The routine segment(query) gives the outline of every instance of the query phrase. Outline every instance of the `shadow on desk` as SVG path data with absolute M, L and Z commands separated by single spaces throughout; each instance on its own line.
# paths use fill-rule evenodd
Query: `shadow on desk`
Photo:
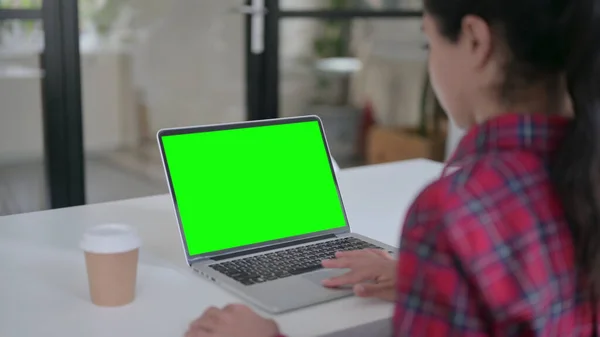
M 362 337 L 366 336 L 373 337 L 388 337 L 392 336 L 392 327 L 390 318 L 374 322 L 368 324 L 353 328 L 340 331 L 334 333 L 321 336 L 322 337 Z

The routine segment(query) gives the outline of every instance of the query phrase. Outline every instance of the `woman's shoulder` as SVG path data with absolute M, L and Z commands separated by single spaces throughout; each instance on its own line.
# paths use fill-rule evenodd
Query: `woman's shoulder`
M 455 249 L 457 254 L 466 260 L 485 254 L 490 254 L 490 247 L 502 246 L 509 242 L 519 242 L 519 238 L 525 234 L 537 234 L 540 221 L 546 223 L 549 230 L 557 229 L 562 223 L 560 202 L 551 184 L 548 172 L 543 163 L 526 156 L 513 156 L 505 157 L 501 155 L 477 160 L 433 182 L 422 191 L 416 199 L 405 223 L 404 231 L 423 232 L 423 236 L 436 234 L 436 240 L 443 240 Z
M 542 192 L 552 196 L 551 185 L 547 168 L 544 162 L 538 157 L 525 153 L 497 153 L 479 157 L 454 169 L 450 167 L 445 170 L 445 174 L 425 187 L 416 198 L 411 211 L 416 212 L 439 213 L 449 223 L 454 223 L 465 218 L 472 218 L 486 213 L 509 210 L 521 204 L 526 204 Z

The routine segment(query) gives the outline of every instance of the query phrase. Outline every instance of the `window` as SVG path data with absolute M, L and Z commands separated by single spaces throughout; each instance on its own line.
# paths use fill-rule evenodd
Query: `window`
M 122 8 L 128 4 L 129 0 L 78 0 L 79 12 L 79 22 L 80 32 L 82 36 L 82 45 L 87 46 L 97 43 L 98 36 L 105 37 L 109 35 L 114 22 L 122 15 Z M 0 21 L 0 50 L 6 52 L 37 52 L 43 48 L 43 41 L 42 22 L 38 20 L 7 20 L 5 21 Z M 41 9 L 43 0 L 0 0 L 0 9 Z M 91 43 L 88 41 L 96 41 Z
M 36 9 L 41 8 L 42 4 L 42 0 L 0 0 L 0 9 Z

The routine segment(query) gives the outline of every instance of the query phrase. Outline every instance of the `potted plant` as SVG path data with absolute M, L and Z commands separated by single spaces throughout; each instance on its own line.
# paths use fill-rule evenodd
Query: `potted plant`
M 28 42 L 27 39 L 31 39 L 33 34 L 38 33 L 40 37 L 42 33 L 41 26 L 41 22 L 34 20 L 0 20 L 0 45 L 9 41 L 4 41 L 4 38 L 11 35 L 13 42 L 17 42 L 21 45 Z M 42 7 L 42 0 L 21 0 L 17 1 L 11 0 L 0 0 L 0 9 L 12 9 L 16 6 L 20 9 L 38 9 Z
M 96 31 L 101 37 L 106 38 L 110 33 L 114 22 L 116 18 L 117 18 L 124 3 L 123 1 L 107 0 L 102 2 L 91 15 L 91 18 L 95 25 Z

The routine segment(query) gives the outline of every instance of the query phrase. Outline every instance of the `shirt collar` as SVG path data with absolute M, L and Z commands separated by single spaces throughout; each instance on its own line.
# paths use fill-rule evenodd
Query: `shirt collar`
M 565 135 L 570 120 L 562 116 L 537 114 L 511 114 L 502 115 L 482 123 L 472 128 L 463 138 L 448 162 L 447 168 L 464 166 L 468 161 L 476 159 L 483 155 L 503 151 L 519 150 L 533 152 L 547 160 L 557 148 Z

